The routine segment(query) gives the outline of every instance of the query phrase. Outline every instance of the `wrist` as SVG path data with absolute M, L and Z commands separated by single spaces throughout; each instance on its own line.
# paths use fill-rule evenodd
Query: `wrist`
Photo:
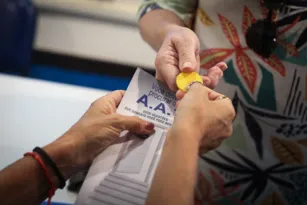
M 196 147 L 200 147 L 202 137 L 199 131 L 188 126 L 184 125 L 179 125 L 175 124 L 170 128 L 168 138 L 172 140 L 187 142 L 188 141 L 198 146 Z
M 172 23 L 165 23 L 163 26 L 163 27 L 162 31 L 163 29 L 162 35 L 163 33 L 163 38 L 164 40 L 167 36 L 168 35 L 173 32 L 178 31 L 176 30 L 183 29 L 181 28 L 185 26 L 181 25 L 180 25 Z
M 76 145 L 72 142 L 68 142 L 64 140 L 60 140 L 61 138 L 60 139 L 53 142 L 43 147 L 43 149 L 48 155 L 56 165 L 66 180 L 70 178 L 71 176 L 77 172 L 76 169 L 78 167 L 75 160 L 76 158 L 75 149 Z

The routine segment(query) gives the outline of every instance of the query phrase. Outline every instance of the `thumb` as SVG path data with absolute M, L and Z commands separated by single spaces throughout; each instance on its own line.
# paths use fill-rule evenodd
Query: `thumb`
M 198 44 L 194 42 L 191 40 L 184 40 L 184 39 L 180 41 L 175 41 L 174 44 L 178 53 L 179 63 L 179 70 L 182 72 L 192 72 L 197 70 L 197 58 L 199 47 L 198 49 Z
M 133 133 L 143 135 L 147 135 L 153 133 L 154 129 L 154 124 L 146 121 L 138 117 L 134 116 L 128 116 L 118 115 L 117 128 L 118 126 L 121 130 L 122 131 L 127 130 Z

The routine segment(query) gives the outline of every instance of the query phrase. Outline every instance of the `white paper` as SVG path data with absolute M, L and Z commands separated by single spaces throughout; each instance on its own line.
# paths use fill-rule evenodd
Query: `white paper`
M 131 116 L 135 115 L 152 122 L 156 125 L 154 133 L 145 140 L 126 131 L 121 134 L 119 142 L 111 146 L 98 156 L 95 159 L 90 169 L 81 189 L 76 202 L 77 205 L 141 205 L 145 204 L 146 199 L 154 173 L 159 161 L 165 138 L 166 132 L 172 123 L 176 105 L 176 101 L 175 94 L 171 91 L 163 84 L 157 81 L 154 77 L 140 69 L 137 69 L 117 110 L 119 114 Z

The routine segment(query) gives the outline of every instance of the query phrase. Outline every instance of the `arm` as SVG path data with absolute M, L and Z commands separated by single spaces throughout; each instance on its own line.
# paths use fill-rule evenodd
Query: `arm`
M 189 205 L 194 203 L 194 188 L 196 184 L 198 158 L 199 150 L 203 154 L 208 151 L 217 148 L 221 142 L 232 134 L 232 121 L 235 115 L 231 100 L 228 99 L 218 100 L 222 95 L 213 91 L 198 83 L 193 83 L 186 94 L 179 99 L 174 121 L 168 133 L 159 164 L 154 177 L 147 201 L 147 205 L 166 205 L 170 204 L 183 205 Z
M 157 55 L 155 60 L 156 74 L 156 78 L 161 81 L 166 83 L 169 88 L 174 91 L 178 90 L 175 81 L 177 75 L 181 72 L 200 72 L 200 43 L 198 38 L 194 32 L 185 26 L 191 27 L 193 24 L 193 20 L 196 12 L 198 0 L 152 0 L 150 1 L 145 1 L 139 10 L 140 21 L 139 22 L 139 27 L 143 38 L 153 49 L 157 51 Z M 207 87 L 214 88 L 222 76 L 222 72 L 227 68 L 225 63 L 208 68 L 207 74 L 203 76 L 203 82 Z
M 123 130 L 127 130 L 133 133 L 141 135 L 150 135 L 153 131 L 154 125 L 139 118 L 134 116 L 123 116 L 115 113 L 118 106 L 124 94 L 124 91 L 115 91 L 95 101 L 77 123 L 73 126 L 62 136 L 47 146 L 43 147 L 44 150 L 54 162 L 66 180 L 78 172 L 88 169 L 94 158 L 117 140 L 120 134 Z M 1 171 L 0 172 L 0 196 L 1 204 L 7 205 L 31 204 L 39 205 L 48 195 L 49 188 L 49 183 L 39 163 L 31 157 L 24 157 Z M 56 189 L 59 187 L 59 182 L 55 174 L 45 161 L 49 175 Z
M 29 204 L 40 204 L 43 200 L 47 198 L 49 189 L 49 184 L 44 173 L 42 169 L 35 159 L 31 157 L 24 157 L 9 166 L 1 171 L 0 172 L 0 197 L 3 204 L 20 204 L 21 201 L 26 202 Z M 68 156 L 71 154 L 66 152 L 70 149 L 68 147 L 64 147 L 55 149 L 54 145 L 51 144 L 43 149 L 54 159 L 54 161 L 58 164 L 64 165 L 61 167 L 59 167 L 61 171 L 67 179 L 73 165 L 71 160 L 67 161 L 68 157 L 65 160 L 65 157 L 60 158 L 57 156 Z M 57 189 L 59 186 L 59 182 L 56 176 L 52 171 L 51 167 L 47 167 L 50 176 L 52 180 Z
M 171 0 L 161 1 L 158 0 L 154 1 L 150 1 L 150 3 L 145 2 L 141 7 L 139 13 L 141 13 L 140 21 L 139 22 L 139 26 L 143 39 L 157 51 L 158 51 L 167 33 L 175 27 L 177 26 L 183 27 L 189 23 L 193 17 L 196 9 L 197 1 L 195 0 L 180 0 L 182 1 Z M 153 9 L 147 9 L 152 5 Z
M 147 201 L 146 205 L 166 205 L 170 204 L 183 205 L 193 204 L 194 194 L 194 189 L 196 181 L 197 164 L 198 158 L 199 142 L 196 137 L 192 136 L 191 130 L 179 130 L 171 129 L 168 134 L 161 158 L 155 176 Z
M 148 13 L 141 18 L 139 22 L 139 27 L 143 38 L 155 51 L 159 50 L 167 34 L 173 27 L 180 26 L 184 27 L 184 22 L 174 13 L 168 10 L 164 10 L 160 9 L 159 10 L 155 10 Z

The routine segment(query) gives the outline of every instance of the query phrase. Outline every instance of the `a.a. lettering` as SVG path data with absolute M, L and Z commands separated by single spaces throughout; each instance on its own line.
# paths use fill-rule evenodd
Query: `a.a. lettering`
M 164 103 L 161 103 L 154 108 L 155 112 L 156 110 L 160 110 L 164 115 L 165 113 L 165 107 Z
M 142 97 L 137 100 L 137 103 L 141 103 L 144 104 L 145 107 L 148 107 L 148 97 L 145 93 Z

